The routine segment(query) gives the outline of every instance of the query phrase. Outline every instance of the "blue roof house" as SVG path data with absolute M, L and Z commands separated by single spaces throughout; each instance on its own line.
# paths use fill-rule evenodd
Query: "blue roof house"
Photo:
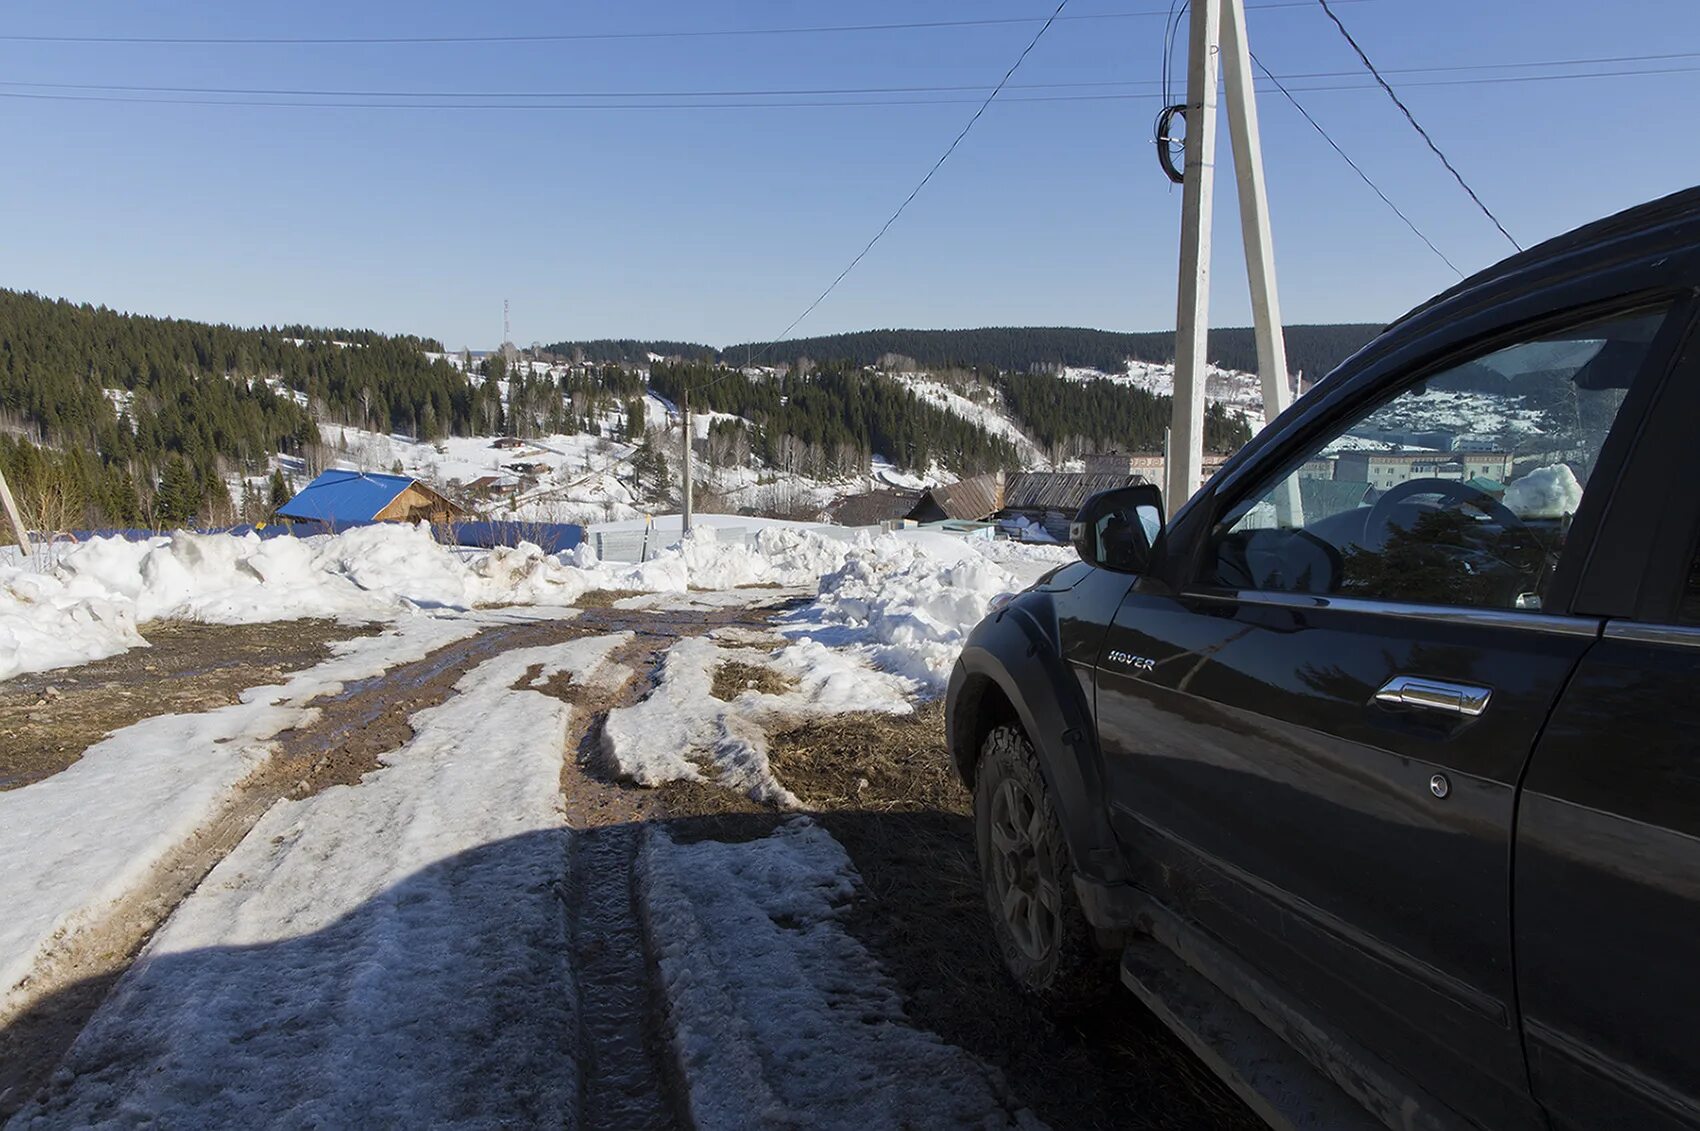
M 444 523 L 462 519 L 468 512 L 433 489 L 410 477 L 332 469 L 321 474 L 276 511 L 278 517 L 300 523 L 317 523 L 329 529 L 379 522 L 416 522 Z

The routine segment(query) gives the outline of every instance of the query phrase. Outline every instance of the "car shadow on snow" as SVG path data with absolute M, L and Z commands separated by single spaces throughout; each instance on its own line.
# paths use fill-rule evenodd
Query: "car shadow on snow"
M 547 829 L 480 846 L 425 867 L 313 930 L 250 945 L 201 947 L 147 955 L 122 979 L 106 976 L 71 985 L 0 1031 L 0 1119 L 23 1108 L 13 1127 L 161 1120 L 167 1124 L 468 1122 L 509 1125 L 576 1125 L 581 1101 L 582 1032 L 570 975 L 575 886 L 566 880 L 567 836 Z M 1061 1024 L 1041 1015 L 1013 990 L 994 953 L 974 864 L 970 821 L 959 812 L 837 810 L 811 815 L 845 847 L 862 880 L 842 925 L 873 955 L 898 988 L 909 1020 L 1000 1070 L 1013 1100 L 1056 1127 L 1169 1128 L 1258 1126 L 1247 1110 L 1161 1025 L 1112 982 L 1100 1010 Z M 654 822 L 677 841 L 742 841 L 766 836 L 793 814 L 734 812 Z M 644 825 L 620 825 L 575 837 L 638 836 Z M 155 941 L 162 951 L 173 935 L 170 923 Z

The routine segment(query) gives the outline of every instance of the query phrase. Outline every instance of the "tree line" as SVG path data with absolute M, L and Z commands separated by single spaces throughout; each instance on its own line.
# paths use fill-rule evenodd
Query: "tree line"
M 768 365 L 802 358 L 843 360 L 868 367 L 890 357 L 910 358 L 922 369 L 957 368 L 1036 371 L 1058 366 L 1090 367 L 1109 373 L 1123 372 L 1127 359 L 1160 364 L 1174 360 L 1173 331 L 1126 333 L 1074 327 L 991 327 L 959 330 L 880 329 L 789 340 L 781 343 L 739 343 L 718 349 L 695 342 L 620 340 L 561 342 L 547 347 L 553 353 L 599 361 L 643 362 L 649 354 L 741 366 L 751 357 L 766 358 Z M 1380 332 L 1379 323 L 1299 324 L 1285 327 L 1288 370 L 1318 379 Z M 1255 336 L 1251 327 L 1213 329 L 1209 334 L 1208 360 L 1225 368 L 1249 372 L 1257 370 Z
M 882 454 L 902 466 L 926 468 L 936 462 L 961 476 L 1018 466 L 1018 452 L 1009 440 L 925 401 L 900 384 L 848 361 L 825 363 L 808 375 L 752 376 L 741 371 L 703 362 L 664 362 L 651 365 L 650 387 L 677 403 L 690 387 L 692 412 L 714 411 L 739 416 L 755 425 L 753 436 L 738 437 L 735 422 L 716 422 L 709 448 L 735 455 L 751 450 L 773 468 L 819 478 L 865 471 L 872 454 Z
M 1105 378 L 1077 382 L 1028 373 L 1006 373 L 999 378 L 1007 405 L 1024 430 L 1058 461 L 1098 451 L 1162 451 L 1165 431 L 1171 422 L 1172 398 Z M 1205 407 L 1204 450 L 1223 453 L 1236 450 L 1250 439 L 1250 426 L 1244 417 L 1215 401 Z

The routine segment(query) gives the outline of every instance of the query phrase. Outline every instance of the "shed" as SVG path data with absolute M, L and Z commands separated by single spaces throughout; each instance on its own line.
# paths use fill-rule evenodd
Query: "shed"
M 907 516 L 918 502 L 918 493 L 886 489 L 847 496 L 834 501 L 826 510 L 833 523 L 844 526 L 873 526 L 892 519 L 899 519 Z
M 947 520 L 978 521 L 988 519 L 1004 506 L 1005 478 L 1001 471 L 965 479 L 952 484 L 931 488 L 924 492 L 906 516 L 923 524 Z
M 468 494 L 477 497 L 514 494 L 519 488 L 519 484 L 513 479 L 492 475 L 486 475 L 467 483 L 464 489 Z
M 468 512 L 432 488 L 410 477 L 334 469 L 321 474 L 277 510 L 278 517 L 296 521 L 319 523 L 329 527 L 391 521 L 425 521 L 435 523 L 454 521 Z
M 1024 519 L 1041 527 L 1056 541 L 1067 541 L 1071 522 L 1086 499 L 1102 491 L 1148 483 L 1143 475 L 1124 474 L 1056 472 L 1022 472 L 1009 475 L 1002 504 L 997 512 L 1000 519 Z

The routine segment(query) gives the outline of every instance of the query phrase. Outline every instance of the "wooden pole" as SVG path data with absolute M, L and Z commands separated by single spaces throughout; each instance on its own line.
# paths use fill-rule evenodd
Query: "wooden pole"
M 1174 513 L 1196 491 L 1201 481 L 1207 347 L 1210 255 L 1216 133 L 1220 0 L 1194 0 L 1190 19 L 1182 221 L 1170 455 L 1166 472 L 1165 497 L 1169 513 Z
M 4 511 L 21 551 L 27 555 L 30 551 L 30 543 L 28 534 L 6 480 L 3 471 L 0 471 L 0 506 Z

